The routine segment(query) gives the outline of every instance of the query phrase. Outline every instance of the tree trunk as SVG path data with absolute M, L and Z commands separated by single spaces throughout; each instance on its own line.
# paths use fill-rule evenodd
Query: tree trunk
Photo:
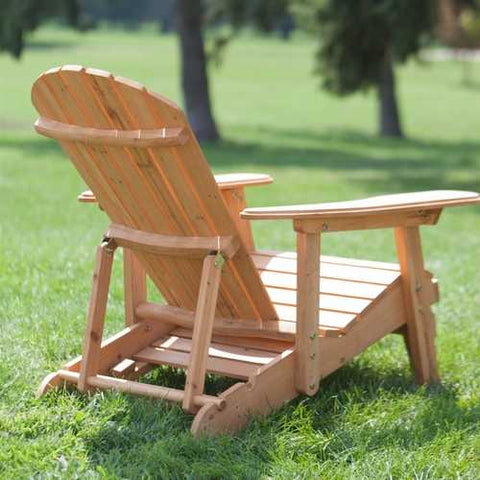
M 383 65 L 380 79 L 378 85 L 378 93 L 380 124 L 380 135 L 386 137 L 403 137 L 400 121 L 395 89 L 395 80 L 392 60 L 391 55 L 387 53 Z
M 209 91 L 204 44 L 202 33 L 202 9 L 201 0 L 177 0 L 178 16 L 178 26 L 180 38 L 182 69 L 182 85 L 187 115 L 197 138 L 201 141 L 218 141 L 219 135 L 212 113 Z

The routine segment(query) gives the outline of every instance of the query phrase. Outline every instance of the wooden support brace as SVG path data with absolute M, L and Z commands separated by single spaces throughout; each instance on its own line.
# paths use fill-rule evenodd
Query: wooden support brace
M 202 394 L 204 387 L 209 346 L 211 341 L 214 319 L 222 268 L 223 257 L 211 254 L 204 259 L 193 329 L 192 346 L 189 365 L 186 373 L 185 394 L 182 405 L 184 410 L 192 413 L 197 410 L 194 401 L 194 397 Z M 222 259 L 219 263 L 219 257 Z
M 87 321 L 87 327 L 84 340 L 81 369 L 77 388 L 81 391 L 88 389 L 88 377 L 97 374 L 99 366 L 99 357 L 103 333 L 104 321 L 106 309 L 115 245 L 110 241 L 104 241 L 97 249 L 96 264 L 93 276 L 92 286 Z
M 319 317 L 319 297 L 320 265 L 319 261 L 320 251 L 320 233 L 307 233 L 297 232 L 297 314 L 295 347 L 296 365 L 295 381 L 297 390 L 308 395 L 313 395 L 318 391 L 320 378 L 318 325 Z
M 438 381 L 439 377 L 437 367 L 434 341 L 435 331 L 435 320 L 430 307 L 428 288 L 426 284 L 427 276 L 425 272 L 419 231 L 418 227 L 401 227 L 395 229 L 395 235 L 398 257 L 401 269 L 406 312 L 407 313 L 406 338 L 410 360 L 418 383 L 422 384 L 434 381 Z
M 132 250 L 125 248 L 123 251 L 124 277 L 124 292 L 125 314 L 125 322 L 127 326 L 137 322 L 139 319 L 134 312 L 137 306 L 147 301 L 147 297 L 146 274 L 144 269 Z
M 222 189 L 221 192 L 222 197 L 226 205 L 230 215 L 236 226 L 242 240 L 247 250 L 251 252 L 255 249 L 254 240 L 251 228 L 250 221 L 241 218 L 240 214 L 246 207 L 245 195 L 243 186 L 238 186 L 238 187 L 226 189 Z

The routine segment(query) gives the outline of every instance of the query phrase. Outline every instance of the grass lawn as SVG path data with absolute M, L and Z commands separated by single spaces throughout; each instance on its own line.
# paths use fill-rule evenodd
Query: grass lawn
M 71 165 L 54 142 L 33 134 L 31 126 L 35 115 L 28 96 L 31 85 L 40 71 L 62 63 L 80 63 L 134 78 L 180 102 L 176 40 L 148 30 L 138 32 L 100 31 L 83 35 L 45 28 L 36 35 L 20 63 L 0 56 L 0 342 L 0 479 L 47 478 L 147 478 L 236 479 L 453 478 L 478 479 L 480 470 L 480 208 L 446 210 L 438 226 L 423 228 L 427 267 L 438 276 L 442 301 L 436 306 L 439 361 L 443 384 L 429 388 L 417 388 L 412 380 L 403 343 L 397 336 L 385 339 L 324 381 L 316 397 L 299 399 L 265 419 L 253 421 L 247 429 L 236 436 L 195 440 L 189 433 L 190 418 L 177 406 L 115 393 L 100 393 L 89 396 L 70 391 L 53 392 L 38 400 L 33 395 L 43 376 L 80 353 L 95 247 L 108 221 L 97 208 L 76 203 L 76 196 L 84 186 Z M 314 45 L 306 38 L 284 43 L 277 40 L 245 37 L 230 45 L 223 68 L 211 72 L 215 109 L 225 141 L 204 148 L 215 172 L 256 171 L 274 175 L 274 185 L 249 189 L 250 206 L 342 200 L 377 194 L 428 189 L 480 189 L 480 88 L 461 86 L 461 67 L 453 61 L 423 65 L 413 62 L 398 70 L 399 90 L 407 141 L 381 140 L 375 137 L 376 103 L 372 93 L 340 100 L 318 90 L 318 80 L 312 77 Z M 394 261 L 392 231 L 324 235 L 324 253 Z M 263 248 L 292 249 L 295 243 L 290 223 L 266 222 L 254 225 L 257 242 Z M 122 327 L 122 285 L 117 261 L 107 321 L 108 334 Z M 165 368 L 149 380 L 181 383 L 182 376 Z M 475 64 L 472 73 L 480 79 L 480 65 Z M 219 387 L 213 379 L 209 388 Z

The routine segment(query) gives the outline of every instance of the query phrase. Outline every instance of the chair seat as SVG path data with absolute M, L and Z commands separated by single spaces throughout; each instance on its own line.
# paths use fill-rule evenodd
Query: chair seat
M 324 336 L 337 336 L 346 334 L 354 324 L 358 322 L 367 311 L 376 301 L 399 283 L 400 269 L 398 264 L 327 256 L 326 256 L 321 256 L 320 263 L 320 282 L 319 335 Z M 296 268 L 296 252 L 282 252 L 262 250 L 252 253 L 253 260 L 259 271 L 262 280 L 281 320 L 287 322 L 296 322 L 296 285 L 297 281 Z

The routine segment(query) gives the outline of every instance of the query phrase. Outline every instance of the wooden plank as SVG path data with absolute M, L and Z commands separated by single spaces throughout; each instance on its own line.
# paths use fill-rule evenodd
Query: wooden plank
M 100 375 L 88 377 L 89 384 L 97 388 L 111 389 L 131 394 L 148 396 L 171 402 L 182 402 L 184 395 L 184 391 L 167 387 L 146 384 L 108 376 Z M 207 395 L 199 395 L 194 398 L 195 404 L 200 407 L 207 405 L 214 405 L 220 409 L 225 408 L 225 403 L 224 399 L 218 397 Z M 70 382 L 74 383 L 79 381 L 79 374 L 66 370 L 61 370 L 59 373 L 61 378 Z
M 319 299 L 322 306 L 322 310 L 327 310 L 346 313 L 353 313 L 358 314 L 365 310 L 371 302 L 370 300 L 361 299 L 344 296 L 324 294 L 319 294 Z M 267 287 L 267 291 L 273 303 L 277 305 L 285 305 L 296 306 L 297 298 L 297 292 L 287 289 Z
M 326 263 L 322 263 L 321 274 L 323 278 L 329 278 L 370 283 L 382 285 L 388 285 L 399 277 L 399 273 L 394 271 L 390 271 L 378 269 L 344 265 Z M 296 261 L 294 259 L 278 257 L 270 257 L 254 253 L 252 256 L 255 264 L 260 271 L 276 271 L 282 273 L 297 273 Z
M 338 295 L 353 298 L 372 300 L 379 296 L 385 290 L 386 285 L 373 284 L 362 282 L 356 282 L 348 280 L 342 280 L 326 278 L 320 276 L 320 294 Z M 296 291 L 296 274 L 285 273 L 265 270 L 261 270 L 260 276 L 266 288 L 271 287 L 291 290 Z
M 393 333 L 404 325 L 407 319 L 403 297 L 402 286 L 400 282 L 395 282 L 382 297 L 381 301 L 375 302 L 346 335 L 336 338 L 330 337 L 320 338 L 320 345 L 319 362 L 322 378 L 335 371 L 370 346 L 388 334 Z
M 221 190 L 222 197 L 233 221 L 234 222 L 247 251 L 252 251 L 255 249 L 253 235 L 251 229 L 250 222 L 241 218 L 240 213 L 246 206 L 244 190 L 241 186 L 236 188 L 224 189 Z
M 116 244 L 125 248 L 168 256 L 204 256 L 213 251 L 220 251 L 226 258 L 231 258 L 237 250 L 239 245 L 235 237 L 231 236 L 225 237 L 207 237 L 187 236 L 165 235 L 145 232 L 116 224 L 110 224 L 105 234 L 106 237 L 114 239 Z
M 356 321 L 359 315 L 355 314 L 329 311 L 330 310 L 324 310 L 320 308 L 317 312 L 317 316 L 319 328 L 333 328 L 343 332 L 352 324 Z M 275 307 L 280 318 L 283 322 L 295 323 L 297 318 L 297 308 L 292 306 L 276 304 Z
M 190 357 L 187 353 L 160 348 L 148 347 L 132 356 L 135 360 L 160 365 L 168 365 L 179 368 L 185 368 L 188 366 Z M 207 361 L 207 371 L 218 375 L 242 379 L 246 379 L 257 370 L 258 366 L 241 362 L 221 358 L 209 357 Z
M 422 210 L 441 209 L 446 207 L 476 204 L 480 203 L 480 194 L 475 192 L 448 190 L 440 190 L 436 191 L 429 191 L 377 196 L 359 200 L 316 204 L 272 207 L 251 208 L 244 210 L 243 218 L 282 219 L 329 218 L 336 216 L 363 216 L 367 214 L 391 214 L 391 218 L 398 213 Z
M 402 279 L 407 317 L 407 336 L 410 358 L 417 380 L 421 384 L 439 380 L 436 359 L 434 340 L 435 332 L 435 320 L 429 304 L 429 296 L 425 281 L 426 277 L 421 246 L 420 235 L 418 227 L 400 228 L 395 230 L 395 236 L 398 256 L 402 274 Z
M 212 357 L 223 358 L 252 364 L 261 365 L 267 364 L 274 359 L 277 353 L 240 346 L 233 346 L 226 344 L 216 342 L 212 342 L 208 350 L 208 355 Z M 182 338 L 173 335 L 164 339 L 154 342 L 151 346 L 189 353 L 192 347 L 192 342 L 191 338 Z M 284 344 L 284 350 L 288 348 Z
M 360 216 L 342 216 L 314 218 L 296 219 L 293 221 L 295 230 L 307 233 L 312 233 L 319 232 L 326 233 L 359 230 L 386 228 L 391 228 L 401 226 L 435 225 L 438 221 L 439 217 L 441 213 L 441 209 L 430 209 L 428 210 L 417 210 L 405 212 L 400 212 L 376 214 L 371 214 Z
M 295 354 L 294 350 L 288 350 L 279 356 L 271 363 L 259 369 L 250 379 L 249 383 L 238 383 L 231 387 L 219 396 L 225 400 L 225 408 L 221 411 L 207 406 L 202 408 L 195 417 L 191 428 L 192 434 L 196 436 L 234 432 L 244 427 L 253 415 L 258 416 L 265 415 L 282 406 L 297 396 L 298 392 L 295 387 Z
M 295 385 L 298 391 L 311 396 L 318 391 L 320 376 L 318 364 L 319 352 L 318 327 L 320 265 L 319 261 L 320 249 L 320 235 L 297 233 L 297 311 L 295 344 L 296 358 Z
M 114 249 L 110 244 L 104 241 L 97 249 L 97 253 L 96 264 L 93 276 L 89 307 L 87 319 L 87 324 L 83 347 L 82 363 L 78 385 L 80 391 L 88 390 L 88 378 L 98 373 L 99 367 L 100 351 L 103 333 L 104 321 L 107 304 Z
M 330 263 L 342 265 L 346 265 L 387 270 L 400 271 L 400 267 L 398 263 L 376 261 L 361 259 L 356 259 L 344 257 L 325 255 L 322 254 L 320 258 L 321 263 Z M 273 257 L 295 259 L 297 258 L 297 253 L 293 251 L 279 251 L 262 249 L 254 252 L 255 254 L 269 257 Z
M 263 351 L 268 354 L 273 353 L 280 353 L 293 347 L 293 343 L 284 341 L 262 338 L 248 337 L 221 335 L 214 333 L 212 337 L 212 345 L 216 344 L 238 346 L 250 350 Z M 172 335 L 187 339 L 191 339 L 193 331 L 185 328 L 175 328 L 171 333 Z
M 124 287 L 125 321 L 127 326 L 132 324 L 139 320 L 135 315 L 135 310 L 138 305 L 147 301 L 147 295 L 146 274 L 144 268 L 135 255 L 130 249 L 123 249 Z
M 127 376 L 135 371 L 136 362 L 133 360 L 125 358 L 111 369 L 111 372 L 112 376 L 119 378 Z
M 273 178 L 269 175 L 265 174 L 253 173 L 229 173 L 227 174 L 220 174 L 214 176 L 216 182 L 220 190 L 225 190 L 236 189 L 240 187 L 264 185 L 269 184 L 273 182 Z
M 212 334 L 219 288 L 222 264 L 216 264 L 217 259 L 215 255 L 207 255 L 203 262 L 203 267 L 193 327 L 192 348 L 190 355 L 190 359 L 186 373 L 185 392 L 182 408 L 187 412 L 191 412 L 195 411 L 195 405 L 193 401 L 194 396 L 202 394 L 204 389 L 208 353 Z
M 88 127 L 82 127 L 52 120 L 48 118 L 40 117 L 35 123 L 35 130 L 42 135 L 59 140 L 78 142 L 90 144 L 96 144 L 119 147 L 130 147 L 141 148 L 174 146 L 185 144 L 188 138 L 183 128 L 141 129 L 133 130 L 96 128 Z
M 264 321 L 260 328 L 256 319 L 237 319 L 221 318 L 215 317 L 213 330 L 215 334 L 267 338 L 288 341 L 293 341 L 295 333 L 295 323 L 283 321 Z M 136 314 L 139 318 L 153 320 L 185 328 L 193 329 L 194 313 L 177 307 L 149 303 L 145 303 L 138 306 L 136 310 Z

